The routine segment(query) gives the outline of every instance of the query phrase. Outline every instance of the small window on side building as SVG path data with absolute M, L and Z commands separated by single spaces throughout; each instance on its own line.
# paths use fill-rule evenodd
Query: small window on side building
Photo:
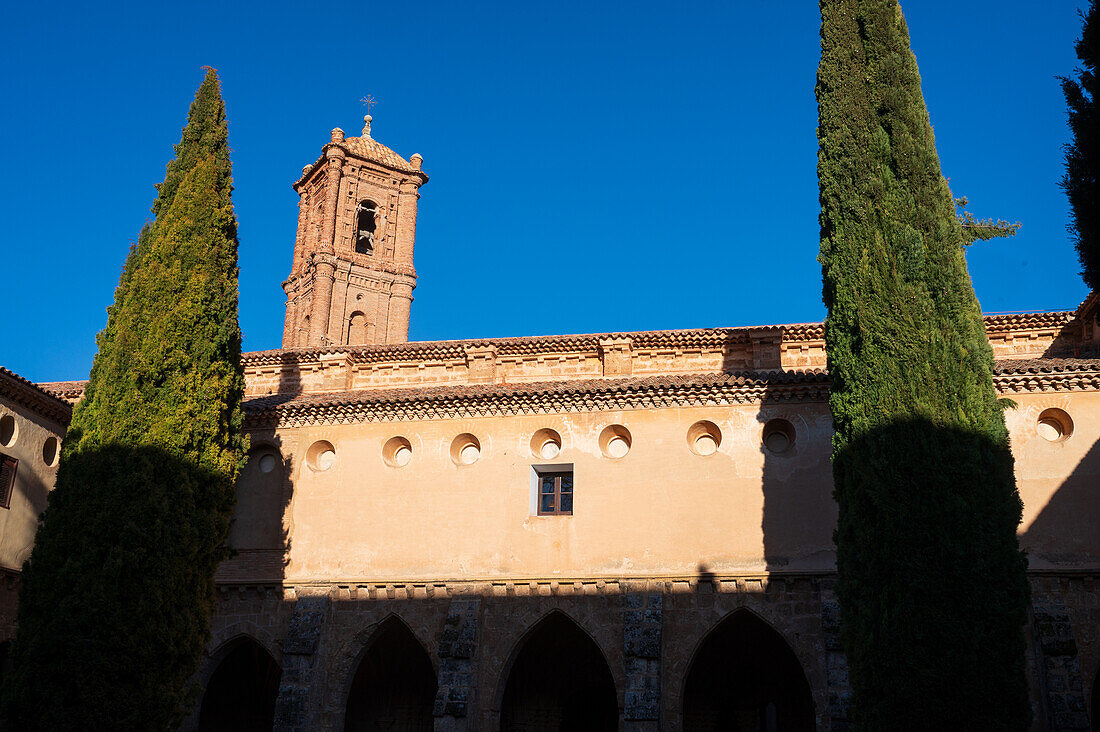
M 534 468 L 536 483 L 536 495 L 537 507 L 536 514 L 540 516 L 557 516 L 573 514 L 573 497 L 574 479 L 572 465 L 555 465 L 553 466 L 538 466 Z

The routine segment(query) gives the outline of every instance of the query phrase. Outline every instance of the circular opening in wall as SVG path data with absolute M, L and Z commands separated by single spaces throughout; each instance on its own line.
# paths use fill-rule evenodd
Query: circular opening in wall
M 1058 442 L 1066 439 L 1073 433 L 1073 422 L 1067 412 L 1058 408 L 1048 408 L 1040 413 L 1036 425 L 1036 430 L 1040 437 L 1051 442 Z
M 768 451 L 774 454 L 780 454 L 789 450 L 795 441 L 795 431 L 793 425 L 785 419 L 772 419 L 765 424 L 763 434 L 763 444 Z
M 336 454 L 335 449 L 331 443 L 325 440 L 319 440 L 311 445 L 306 454 L 306 461 L 308 466 L 315 471 L 325 471 L 331 468 L 335 462 L 336 458 Z
M 276 470 L 280 463 L 280 457 L 276 448 L 270 445 L 264 444 L 258 444 L 249 452 L 249 464 L 254 465 L 256 470 L 265 475 L 270 474 Z
M 404 467 L 410 463 L 413 455 L 411 443 L 404 437 L 396 436 L 388 440 L 383 447 L 383 458 L 384 462 L 392 467 Z
M 599 445 L 602 453 L 606 458 L 618 459 L 626 456 L 631 449 L 631 436 L 627 428 L 621 425 L 610 425 L 601 432 L 599 439 Z
M 0 446 L 9 447 L 13 445 L 17 436 L 17 426 L 14 416 L 10 415 L 5 415 L 0 418 Z
M 716 453 L 722 441 L 721 430 L 712 422 L 705 420 L 694 423 L 689 429 L 687 435 L 688 446 L 696 455 L 707 456 Z
M 275 470 L 278 462 L 277 458 L 272 453 L 266 453 L 261 455 L 258 461 L 258 466 L 261 473 L 265 474 L 269 474 Z
M 59 443 L 57 437 L 51 436 L 44 441 L 42 452 L 42 456 L 44 463 L 51 468 L 57 464 L 59 456 Z
M 556 430 L 545 428 L 537 431 L 533 436 L 530 443 L 530 448 L 532 453 L 535 457 L 547 460 L 551 460 L 557 457 L 561 453 L 562 440 L 560 435 Z
M 454 462 L 459 465 L 469 465 L 475 463 L 479 458 L 481 450 L 480 443 L 476 437 L 468 433 L 464 433 L 457 436 L 452 442 L 450 450 L 451 457 Z

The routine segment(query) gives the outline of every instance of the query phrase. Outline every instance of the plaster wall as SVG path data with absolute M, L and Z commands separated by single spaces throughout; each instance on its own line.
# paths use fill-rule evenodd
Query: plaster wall
M 46 508 L 48 492 L 54 487 L 57 469 L 56 454 L 51 464 L 47 464 L 43 454 L 46 441 L 51 438 L 56 440 L 58 452 L 66 428 L 19 405 L 4 401 L 0 406 L 0 418 L 9 415 L 15 420 L 16 432 L 13 442 L 7 446 L 0 446 L 0 452 L 17 459 L 19 463 L 9 509 L 0 508 L 0 568 L 19 572 L 25 560 L 29 558 L 39 515 Z

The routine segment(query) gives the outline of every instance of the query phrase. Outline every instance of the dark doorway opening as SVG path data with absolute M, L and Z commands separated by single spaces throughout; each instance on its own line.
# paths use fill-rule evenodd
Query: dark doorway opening
M 501 729 L 507 731 L 594 730 L 617 730 L 619 714 L 615 684 L 603 654 L 593 640 L 571 620 L 561 613 L 553 613 L 542 621 L 530 632 L 514 662 L 506 684 L 501 711 Z
M 1094 680 L 1092 690 L 1090 707 L 1091 713 L 1091 724 L 1093 732 L 1100 732 L 1100 668 L 1098 668 Z
M 352 732 L 383 730 L 394 732 L 430 731 L 434 728 L 433 709 L 436 687 L 436 675 L 429 656 L 410 630 L 398 619 L 390 617 L 378 629 L 358 667 L 350 689 L 345 719 L 345 730 Z
M 269 653 L 256 641 L 246 637 L 235 640 L 206 685 L 200 710 L 198 729 L 202 732 L 256 732 L 272 730 L 281 670 Z
M 3 682 L 7 675 L 10 668 L 11 662 L 9 656 L 11 644 L 11 641 L 5 641 L 0 644 L 0 689 L 3 689 Z
M 696 653 L 686 677 L 683 700 L 684 730 L 688 732 L 719 730 L 733 732 L 780 732 L 815 729 L 812 695 L 802 668 L 793 652 L 777 632 L 749 611 L 737 611 L 726 618 L 710 633 Z

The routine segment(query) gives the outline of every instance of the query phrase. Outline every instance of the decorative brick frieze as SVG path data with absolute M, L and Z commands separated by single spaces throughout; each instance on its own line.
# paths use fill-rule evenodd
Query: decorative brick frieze
M 783 340 L 783 329 L 779 327 L 763 329 L 754 329 L 750 334 L 752 349 L 753 368 L 757 370 L 777 370 L 782 368 L 781 353 L 781 347 Z
M 351 387 L 352 366 L 353 362 L 347 353 L 331 353 L 321 355 L 321 389 L 325 391 L 346 391 Z
M 526 414 L 582 412 L 609 410 L 673 408 L 671 407 L 815 401 L 827 400 L 828 377 L 821 373 L 772 372 L 764 374 L 710 374 L 687 377 L 664 377 L 555 383 L 477 385 L 415 389 L 369 390 L 328 395 L 322 394 L 291 399 L 278 395 L 250 400 L 246 405 L 246 424 L 251 427 L 264 425 L 286 427 L 314 424 L 338 424 L 377 421 L 412 421 L 429 419 Z
M 496 365 L 497 347 L 490 345 L 484 346 L 472 345 L 465 349 L 467 372 L 467 380 L 471 383 L 489 383 L 495 380 L 496 374 Z
M 599 339 L 598 345 L 602 366 L 602 375 L 607 376 L 630 376 L 633 371 L 633 340 L 629 337 L 610 337 Z

